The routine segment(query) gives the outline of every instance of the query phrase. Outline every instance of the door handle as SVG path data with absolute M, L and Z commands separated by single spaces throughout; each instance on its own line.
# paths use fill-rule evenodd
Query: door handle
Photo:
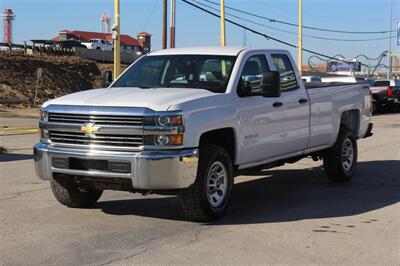
M 281 102 L 274 102 L 273 105 L 273 107 L 278 108 L 276 107 L 280 107 L 284 104 Z
M 309 100 L 305 98 L 301 98 L 300 100 L 299 98 L 299 103 L 302 104 L 309 102 L 307 101 Z

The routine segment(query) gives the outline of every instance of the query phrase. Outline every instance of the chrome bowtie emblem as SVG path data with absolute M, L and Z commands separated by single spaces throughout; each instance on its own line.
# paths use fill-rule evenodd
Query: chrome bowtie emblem
M 92 138 L 96 136 L 95 135 L 94 133 L 98 132 L 100 129 L 100 127 L 95 125 L 94 123 L 85 123 L 85 125 L 81 127 L 80 131 L 85 133 L 88 136 Z

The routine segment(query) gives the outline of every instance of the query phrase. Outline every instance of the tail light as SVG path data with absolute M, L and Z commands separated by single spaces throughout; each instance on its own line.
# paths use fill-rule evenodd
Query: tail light
M 387 92 L 387 96 L 389 97 L 393 97 L 393 87 L 388 87 Z

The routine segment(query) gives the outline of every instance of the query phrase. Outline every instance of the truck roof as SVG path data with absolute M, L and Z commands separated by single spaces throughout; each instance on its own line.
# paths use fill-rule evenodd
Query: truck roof
M 149 56 L 162 55 L 175 55 L 194 54 L 213 55 L 217 55 L 234 56 L 238 55 L 240 51 L 247 50 L 253 50 L 245 47 L 187 47 L 185 48 L 180 48 L 168 49 L 160 50 L 152 52 Z

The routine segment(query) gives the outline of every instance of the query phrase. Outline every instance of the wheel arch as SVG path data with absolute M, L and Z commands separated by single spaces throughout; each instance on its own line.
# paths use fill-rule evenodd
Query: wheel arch
M 237 137 L 234 128 L 230 127 L 225 128 L 210 130 L 202 133 L 199 140 L 199 147 L 203 144 L 213 144 L 221 146 L 225 148 L 231 156 L 232 162 L 234 165 L 237 155 L 237 144 L 236 146 Z
M 360 111 L 357 109 L 351 109 L 353 110 L 348 110 L 344 111 L 341 115 L 340 125 L 342 126 L 343 125 L 350 129 L 353 133 L 357 137 L 360 129 Z

